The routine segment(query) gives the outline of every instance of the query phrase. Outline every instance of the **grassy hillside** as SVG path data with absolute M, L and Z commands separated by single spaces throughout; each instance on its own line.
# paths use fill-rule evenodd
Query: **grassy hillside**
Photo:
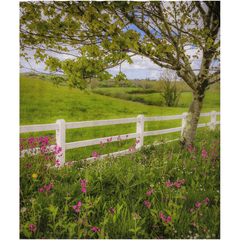
M 136 117 L 140 114 L 147 116 L 164 116 L 181 114 L 188 111 L 188 108 L 170 108 L 166 107 L 150 106 L 99 95 L 92 93 L 88 94 L 76 89 L 70 89 L 65 86 L 56 87 L 51 83 L 35 78 L 20 77 L 20 125 L 29 125 L 55 123 L 57 119 L 63 119 L 67 122 L 72 122 L 96 120 L 107 119 L 114 119 Z M 66 135 L 66 141 L 71 142 L 130 133 L 136 132 L 136 123 L 131 124 L 115 125 L 109 126 L 93 127 L 78 129 L 68 129 Z M 82 159 L 90 156 L 95 151 L 102 151 L 100 144 L 99 145 L 69 150 L 66 153 L 66 161 Z M 181 126 L 181 120 L 173 120 L 171 121 L 145 122 L 145 131 L 150 131 L 164 129 Z M 173 133 L 164 135 L 144 138 L 144 144 L 149 144 L 165 138 L 172 139 L 180 136 L 180 133 Z M 203 112 L 220 111 L 220 106 L 216 104 L 212 104 L 209 99 L 209 103 L 204 104 Z M 48 132 L 43 132 L 23 134 L 19 137 L 30 137 L 52 135 L 56 135 L 53 130 Z M 118 143 L 113 143 L 106 147 L 106 152 L 118 151 Z M 129 141 L 122 145 L 120 149 L 127 149 L 133 141 Z M 200 123 L 210 121 L 210 117 L 205 117 L 200 119 Z M 183 101 L 190 101 L 190 97 Z
M 136 88 L 97 88 L 91 91 L 95 93 L 102 95 L 109 96 L 116 98 L 130 100 L 144 103 L 148 105 L 164 106 L 165 105 L 165 101 L 163 97 L 160 93 L 140 93 L 132 94 L 131 91 L 136 91 Z M 207 91 L 205 97 L 204 101 L 203 108 L 218 108 L 220 105 L 220 91 Z M 177 107 L 189 108 L 192 98 L 192 92 L 184 92 L 180 94 L 182 95 L 181 96 Z

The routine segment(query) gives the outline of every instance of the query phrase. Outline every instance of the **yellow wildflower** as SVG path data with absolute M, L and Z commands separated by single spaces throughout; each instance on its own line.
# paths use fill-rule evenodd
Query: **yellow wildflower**
M 35 178 L 37 177 L 37 174 L 33 174 L 32 177 Z

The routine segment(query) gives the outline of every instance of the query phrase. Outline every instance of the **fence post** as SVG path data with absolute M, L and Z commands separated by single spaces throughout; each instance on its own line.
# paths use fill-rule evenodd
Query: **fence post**
M 56 122 L 58 125 L 56 132 L 56 140 L 58 147 L 61 147 L 62 149 L 62 150 L 59 155 L 58 158 L 60 160 L 60 164 L 63 165 L 65 162 L 65 141 L 66 137 L 65 124 L 65 120 L 63 119 L 59 119 L 61 120 L 57 120 Z
M 137 130 L 136 128 L 137 133 L 140 133 L 140 136 L 137 138 L 135 139 L 140 142 L 136 144 L 136 149 L 138 149 L 142 147 L 143 145 L 143 141 L 144 125 L 144 115 L 141 114 L 136 117 L 139 119 L 137 123 Z
M 216 123 L 215 125 L 216 119 L 216 111 L 212 111 L 211 114 L 211 124 L 210 128 L 211 130 L 215 130 Z
M 183 135 L 183 131 L 187 120 L 187 115 L 189 114 L 186 112 L 182 114 L 183 118 L 182 116 L 182 128 L 181 135 Z

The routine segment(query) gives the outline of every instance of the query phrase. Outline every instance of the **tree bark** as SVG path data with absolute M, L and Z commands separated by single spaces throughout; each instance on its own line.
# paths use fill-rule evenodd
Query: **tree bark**
M 187 117 L 186 122 L 181 139 L 180 140 L 180 146 L 183 148 L 190 146 L 193 146 L 197 128 L 198 123 L 202 107 L 205 94 L 201 94 L 193 92 L 193 96 L 192 100 Z

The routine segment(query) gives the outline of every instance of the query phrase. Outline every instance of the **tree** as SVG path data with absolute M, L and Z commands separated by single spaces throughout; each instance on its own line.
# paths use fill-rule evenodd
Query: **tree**
M 20 2 L 20 40 L 21 56 L 28 58 L 25 50 L 30 49 L 36 50 L 34 56 L 37 61 L 44 61 L 50 71 L 61 71 L 68 76 L 70 86 L 84 89 L 93 75 L 101 79 L 109 79 L 108 69 L 118 65 L 125 61 L 132 63 L 131 56 L 138 55 L 147 57 L 160 67 L 175 70 L 178 76 L 184 80 L 193 91 L 193 96 L 182 138 L 180 140 L 182 148 L 193 144 L 199 117 L 201 111 L 206 88 L 215 82 L 219 81 L 220 32 L 220 1 L 206 1 L 201 3 L 197 1 L 175 2 L 129 2 L 91 2 L 74 1 L 62 2 L 55 1 L 51 2 Z M 197 74 L 191 65 L 191 59 L 198 58 L 202 55 L 201 66 Z M 61 60 L 49 53 L 70 54 L 74 59 Z M 187 50 L 191 47 L 195 49 L 196 54 L 191 57 Z M 116 82 L 127 77 L 120 72 L 120 76 L 116 77 Z M 138 28 L 139 32 L 132 30 L 132 26 Z M 213 63 L 218 65 L 217 69 L 212 68 Z
M 159 91 L 165 100 L 167 106 L 170 107 L 176 107 L 179 101 L 181 94 L 181 92 L 177 87 L 176 83 L 177 77 L 174 71 L 169 69 L 165 71 L 161 74 L 161 75 L 158 82 L 159 82 L 158 87 L 160 87 Z

